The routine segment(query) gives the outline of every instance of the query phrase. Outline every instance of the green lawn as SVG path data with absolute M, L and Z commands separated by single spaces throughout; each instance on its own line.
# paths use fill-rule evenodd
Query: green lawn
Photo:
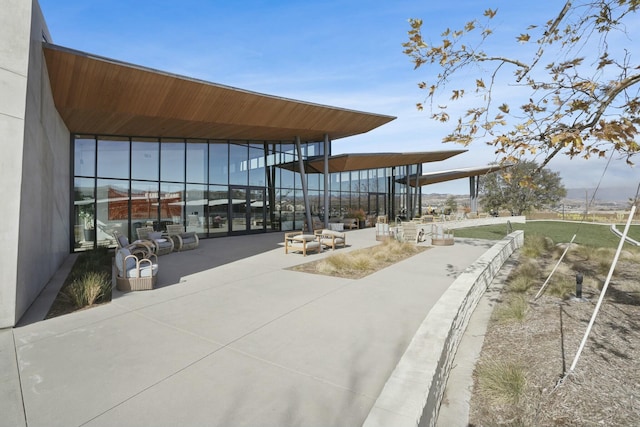
M 556 243 L 569 242 L 574 234 L 576 234 L 575 243 L 588 246 L 617 248 L 620 239 L 610 231 L 610 224 L 577 223 L 546 221 L 535 221 L 524 224 L 512 223 L 513 230 L 525 230 L 525 236 L 537 234 L 549 237 Z M 501 225 L 481 226 L 454 230 L 455 237 L 477 238 L 481 239 L 498 240 L 503 238 L 507 231 L 507 225 Z M 628 235 L 635 240 L 640 242 L 640 225 L 631 225 Z M 624 223 L 616 227 L 622 232 L 624 228 Z M 626 242 L 625 247 L 639 248 Z

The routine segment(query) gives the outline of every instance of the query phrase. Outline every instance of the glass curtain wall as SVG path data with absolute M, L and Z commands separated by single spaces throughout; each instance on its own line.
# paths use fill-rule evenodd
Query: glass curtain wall
M 201 238 L 227 235 L 231 232 L 251 233 L 272 230 L 301 230 L 305 220 L 305 208 L 295 144 L 276 141 L 237 141 L 134 138 L 74 135 L 73 181 L 74 189 L 73 219 L 74 223 L 72 240 L 76 250 L 84 250 L 99 246 L 115 246 L 114 231 L 127 235 L 131 241 L 137 239 L 137 229 L 148 225 L 159 231 L 166 231 L 166 224 L 182 224 L 188 231 L 196 231 Z M 395 183 L 396 207 L 404 208 L 405 188 L 391 179 L 391 168 L 360 171 L 332 173 L 329 180 L 330 218 L 344 217 L 357 208 L 369 215 L 379 215 L 389 211 L 391 203 L 387 198 L 391 182 Z M 311 215 L 324 217 L 323 174 L 307 174 Z M 304 157 L 323 155 L 323 142 L 303 143 Z M 396 176 L 405 169 L 397 168 Z

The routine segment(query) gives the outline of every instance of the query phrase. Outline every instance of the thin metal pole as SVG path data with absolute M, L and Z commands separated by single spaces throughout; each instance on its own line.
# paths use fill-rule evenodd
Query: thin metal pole
M 329 164 L 328 162 L 329 158 L 330 144 L 329 135 L 325 133 L 324 138 L 324 171 L 323 169 L 324 177 L 324 228 L 328 228 L 329 216 L 330 212 L 329 191 L 329 182 L 330 184 L 329 176 Z
M 562 255 L 559 259 L 557 263 L 552 271 L 547 278 L 534 298 L 534 300 L 537 300 L 546 286 L 550 279 L 553 275 L 565 256 L 574 240 L 576 238 L 576 234 L 574 234 L 571 240 L 565 249 Z
M 601 292 L 599 299 L 584 336 L 577 353 L 576 354 L 573 362 L 569 370 L 569 373 L 573 372 L 590 333 L 603 300 L 607 289 L 615 268 L 629 229 L 637 206 L 632 206 L 631 211 L 617 250 L 604 285 Z
M 309 232 L 313 233 L 313 225 L 311 219 L 311 214 L 307 188 L 306 175 L 302 153 L 300 137 L 296 135 L 295 139 L 295 143 L 297 152 L 300 171 L 303 194 L 304 203 L 305 207 L 306 219 Z

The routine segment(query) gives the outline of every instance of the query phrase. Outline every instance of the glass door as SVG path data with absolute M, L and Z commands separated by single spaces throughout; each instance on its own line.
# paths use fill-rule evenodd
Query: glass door
M 268 205 L 265 201 L 265 188 L 231 186 L 229 193 L 230 219 L 229 226 L 229 232 L 260 232 L 265 230 L 266 225 L 266 221 L 265 217 L 269 209 Z

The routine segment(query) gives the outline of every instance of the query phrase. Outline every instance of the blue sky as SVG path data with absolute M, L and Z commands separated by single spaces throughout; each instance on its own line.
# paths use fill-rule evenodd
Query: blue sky
M 170 72 L 254 91 L 312 102 L 395 116 L 396 120 L 367 134 L 334 141 L 334 154 L 349 152 L 423 151 L 457 149 L 462 146 L 440 143 L 453 124 L 439 124 L 429 119 L 429 113 L 416 111 L 415 104 L 423 100 L 424 94 L 416 87 L 419 81 L 431 79 L 426 69 L 414 70 L 409 58 L 402 53 L 402 44 L 407 38 L 408 18 L 423 18 L 425 36 L 435 41 L 446 27 L 458 28 L 471 19 L 480 17 L 486 8 L 498 8 L 499 13 L 493 25 L 506 35 L 498 41 L 504 45 L 502 53 L 519 47 L 513 40 L 531 23 L 544 23 L 565 1 L 531 2 L 462 0 L 458 1 L 400 0 L 389 1 L 361 0 L 325 0 L 321 1 L 249 0 L 116 1 L 40 0 L 54 43 L 71 48 Z M 550 169 L 559 171 L 567 188 L 594 188 L 601 178 L 606 161 L 568 159 L 563 158 L 552 161 Z M 426 164 L 425 171 L 485 165 L 496 159 L 492 149 L 479 141 L 468 147 L 469 151 L 445 162 Z M 612 161 L 601 187 L 624 187 L 633 197 L 640 177 L 637 168 L 631 169 L 621 161 Z M 468 181 L 465 179 L 423 188 L 424 192 L 468 193 Z

